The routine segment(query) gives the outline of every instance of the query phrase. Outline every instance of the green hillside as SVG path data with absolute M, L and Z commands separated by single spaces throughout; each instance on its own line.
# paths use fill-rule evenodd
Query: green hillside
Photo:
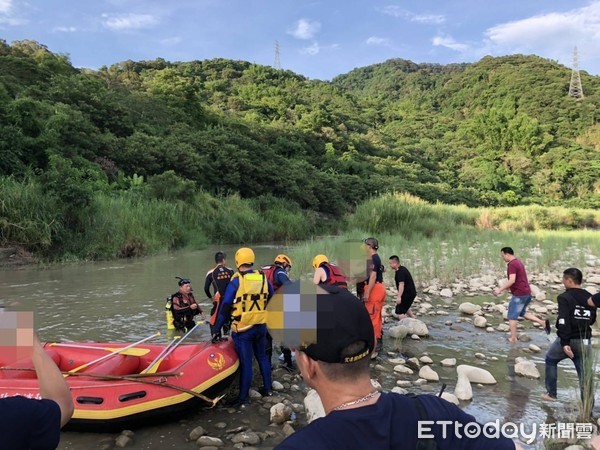
M 0 42 L 0 187 L 21 183 L 41 195 L 59 217 L 43 219 L 71 232 L 81 231 L 98 194 L 110 197 L 131 196 L 148 201 L 191 201 L 198 195 L 218 197 L 235 195 L 255 202 L 253 208 L 263 209 L 275 199 L 290 208 L 340 217 L 366 199 L 387 191 L 406 192 L 432 202 L 478 206 L 508 206 L 528 203 L 598 208 L 600 204 L 600 78 L 581 73 L 586 98 L 578 101 L 567 96 L 571 70 L 554 62 L 534 56 L 486 57 L 474 64 L 434 65 L 396 59 L 351 71 L 328 82 L 310 80 L 298 74 L 246 62 L 221 59 L 171 63 L 159 58 L 153 61 L 126 61 L 95 71 L 74 68 L 65 55 L 56 55 L 35 41 Z M 8 212 L 0 207 L 0 245 L 10 243 L 21 213 Z

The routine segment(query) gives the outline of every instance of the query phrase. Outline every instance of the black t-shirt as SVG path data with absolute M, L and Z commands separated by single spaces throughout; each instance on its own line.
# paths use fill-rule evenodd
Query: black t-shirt
M 367 281 L 368 281 L 373 270 L 376 272 L 376 282 L 383 283 L 383 274 L 384 268 L 381 262 L 380 256 L 376 253 L 368 260 Z
M 415 285 L 412 276 L 406 267 L 401 266 L 395 271 L 395 275 L 394 277 L 397 290 L 400 282 L 404 282 L 404 290 L 401 296 L 402 300 L 409 299 L 414 299 L 417 294 Z
M 60 440 L 60 427 L 61 413 L 60 408 L 56 402 L 48 399 L 34 400 L 20 396 L 0 399 L 0 449 L 15 450 L 48 450 L 57 448 Z
M 587 300 L 592 296 L 588 291 L 580 288 L 570 288 L 558 296 L 558 315 L 556 324 L 557 334 L 561 340 L 561 346 L 569 345 L 570 339 L 590 339 L 592 334 L 591 326 L 596 322 L 596 308 L 587 305 Z
M 413 399 L 404 395 L 383 392 L 375 404 L 347 410 L 335 411 L 322 418 L 317 419 L 304 428 L 297 431 L 275 448 L 279 450 L 307 449 L 316 450 L 330 450 L 339 449 L 350 450 L 377 449 L 412 450 L 416 448 L 419 429 L 418 423 L 420 415 Z M 432 395 L 419 395 L 420 399 L 426 412 L 428 421 L 452 421 L 451 426 L 447 426 L 444 438 L 443 425 L 422 425 L 421 432 L 425 435 L 434 435 L 440 450 L 515 450 L 512 440 L 502 437 L 498 439 L 488 438 L 482 433 L 477 438 L 459 438 L 454 434 L 455 423 L 467 424 L 476 421 L 472 416 L 464 412 L 455 405 Z

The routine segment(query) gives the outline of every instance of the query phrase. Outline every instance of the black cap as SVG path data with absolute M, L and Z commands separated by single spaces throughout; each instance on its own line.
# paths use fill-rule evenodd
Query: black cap
M 596 307 L 600 307 L 600 292 L 597 293 L 591 296 L 591 298 L 593 302 Z
M 305 347 L 303 351 L 312 359 L 330 363 L 347 363 L 354 362 L 369 356 L 374 349 L 374 330 L 368 313 L 362 302 L 355 296 L 348 291 L 334 286 L 322 286 L 322 290 L 318 290 L 316 303 L 317 317 L 317 325 L 316 342 Z M 364 347 L 352 355 L 342 355 L 342 351 L 348 346 L 358 342 L 364 342 Z

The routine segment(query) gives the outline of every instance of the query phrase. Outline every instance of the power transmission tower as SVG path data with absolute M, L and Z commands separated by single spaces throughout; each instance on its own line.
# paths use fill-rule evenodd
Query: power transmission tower
M 275 51 L 274 68 L 277 69 L 281 69 L 280 58 L 280 45 L 278 41 L 276 39 L 275 44 Z
M 578 64 L 578 55 L 577 48 L 575 46 L 573 56 L 573 65 L 570 83 L 569 91 L 568 95 L 575 98 L 580 99 L 584 98 L 582 86 Z

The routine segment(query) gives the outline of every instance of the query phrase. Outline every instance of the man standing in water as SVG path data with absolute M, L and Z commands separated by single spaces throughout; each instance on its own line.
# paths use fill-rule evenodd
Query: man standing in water
M 417 294 L 415 285 L 411 274 L 406 267 L 400 264 L 399 258 L 396 254 L 389 258 L 389 265 L 395 272 L 394 279 L 397 291 L 397 296 L 395 312 L 403 318 L 407 315 L 412 318 L 416 317 L 410 308 Z
M 378 240 L 372 237 L 362 240 L 369 256 L 367 262 L 367 278 L 362 295 L 362 299 L 371 318 L 375 334 L 376 343 L 374 355 L 381 350 L 383 345 L 382 342 L 383 329 L 382 316 L 382 310 L 386 297 L 386 291 L 383 282 L 383 273 L 384 269 L 380 257 L 377 252 L 378 248 Z M 357 285 L 357 293 L 360 289 Z
M 513 249 L 509 247 L 505 247 L 501 249 L 501 256 L 507 264 L 507 273 L 508 281 L 501 286 L 494 289 L 494 295 L 498 296 L 504 291 L 510 290 L 512 295 L 510 301 L 508 309 L 508 317 L 510 329 L 510 334 L 509 343 L 515 343 L 518 341 L 517 334 L 517 323 L 520 316 L 526 319 L 538 323 L 549 335 L 550 331 L 550 325 L 549 320 L 543 320 L 532 314 L 528 313 L 526 309 L 532 299 L 530 286 L 528 280 L 524 265 L 520 260 L 515 257 Z

